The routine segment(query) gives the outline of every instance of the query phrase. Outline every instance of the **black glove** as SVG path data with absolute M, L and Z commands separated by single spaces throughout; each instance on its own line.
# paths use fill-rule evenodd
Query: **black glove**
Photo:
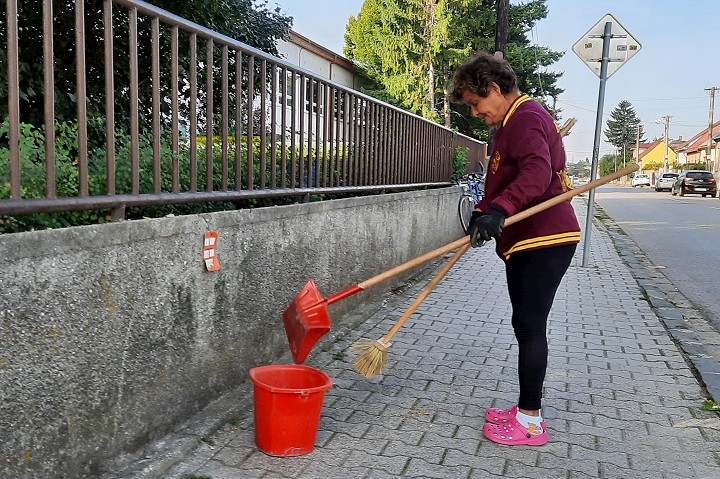
M 473 234 L 474 228 L 476 228 L 476 224 L 479 220 L 485 213 L 477 210 L 473 210 L 471 217 L 469 221 L 467 229 L 467 233 L 470 237 L 471 245 L 473 247 L 479 247 L 483 245 L 484 241 L 481 239 L 477 238 L 477 232 L 475 229 L 475 234 Z
M 478 212 L 474 211 L 471 217 L 468 229 L 468 234 L 470 237 L 472 247 L 478 247 L 490 239 L 499 237 L 502 231 L 507 214 L 499 207 L 495 206 L 491 206 L 487 213 Z

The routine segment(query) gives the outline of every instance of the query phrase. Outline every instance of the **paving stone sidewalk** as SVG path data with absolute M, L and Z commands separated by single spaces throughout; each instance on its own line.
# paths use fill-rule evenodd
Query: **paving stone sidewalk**
M 289 458 L 270 457 L 255 448 L 251 384 L 233 393 L 245 412 L 213 434 L 194 440 L 200 445 L 168 471 L 156 476 L 173 479 L 316 478 L 553 478 L 720 478 L 720 417 L 700 408 L 707 394 L 653 310 L 604 229 L 593 228 L 589 267 L 582 268 L 582 244 L 557 294 L 549 322 L 550 358 L 545 387 L 543 415 L 548 423 L 550 442 L 540 447 L 496 445 L 482 437 L 483 414 L 487 407 L 510 407 L 517 399 L 516 363 L 517 349 L 510 324 L 511 312 L 502 265 L 490 246 L 470 250 L 398 333 L 389 351 L 386 375 L 367 380 L 354 370 L 351 345 L 361 338 L 379 339 L 390 329 L 424 285 L 421 281 L 393 300 L 356 330 L 331 332 L 332 341 L 311 354 L 306 364 L 325 371 L 334 381 L 334 387 L 326 393 L 315 449 L 310 454 Z M 585 199 L 572 200 L 584 226 Z M 289 354 L 277 363 L 291 363 Z

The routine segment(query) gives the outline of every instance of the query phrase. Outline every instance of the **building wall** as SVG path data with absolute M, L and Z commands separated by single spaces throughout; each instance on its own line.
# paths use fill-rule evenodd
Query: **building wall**
M 654 169 L 648 166 L 650 163 L 657 162 L 664 165 L 665 151 L 665 145 L 664 141 L 657 145 L 649 152 L 641 158 L 642 163 L 641 170 Z M 668 150 L 668 164 L 670 165 L 677 161 L 677 154 L 670 147 Z

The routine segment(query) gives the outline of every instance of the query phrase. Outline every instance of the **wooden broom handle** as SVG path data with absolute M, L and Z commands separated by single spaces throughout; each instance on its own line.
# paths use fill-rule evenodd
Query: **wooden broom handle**
M 462 246 L 444 266 L 440 269 L 436 275 L 426 286 L 401 317 L 394 325 L 388 333 L 382 339 L 381 341 L 386 347 L 392 338 L 412 315 L 418 307 L 442 279 L 451 268 L 470 247 L 469 242 Z
M 509 217 L 505 221 L 505 227 L 527 218 L 535 214 L 572 198 L 578 195 L 638 170 L 639 166 L 635 164 L 611 174 L 597 179 L 577 188 L 572 189 L 559 195 Z M 358 284 L 357 287 L 361 289 L 366 289 L 381 282 L 411 269 L 430 260 L 442 255 L 453 251 L 470 242 L 469 236 L 465 236 L 460 239 L 422 255 L 373 277 Z

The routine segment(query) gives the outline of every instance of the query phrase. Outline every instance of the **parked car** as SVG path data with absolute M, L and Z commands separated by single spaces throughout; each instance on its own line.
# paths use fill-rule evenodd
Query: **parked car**
M 708 196 L 715 196 L 717 189 L 716 181 L 711 172 L 704 170 L 688 170 L 681 173 L 672 185 L 671 192 L 672 196 L 678 194 L 683 197 L 686 194 L 701 194 L 703 197 Z
M 635 174 L 632 179 L 631 182 L 631 186 L 634 187 L 638 186 L 642 187 L 645 186 L 650 186 L 650 179 L 648 175 L 644 174 Z
M 673 184 L 680 174 L 677 173 L 663 173 L 657 177 L 655 188 L 655 191 L 660 191 L 664 190 L 671 191 Z

